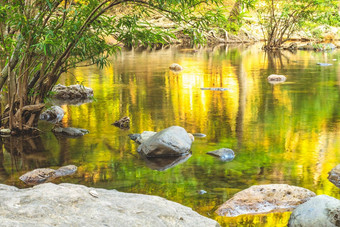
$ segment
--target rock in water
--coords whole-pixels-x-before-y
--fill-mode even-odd
[[[218,91],[226,91],[231,89],[218,87],[209,88],[211,87],[207,87],[205,88],[201,88],[201,90],[205,90]]]
[[[156,134],[158,132],[148,131],[144,131],[136,141],[137,142],[141,144],[152,136]]]
[[[119,120],[115,121],[112,125],[113,125],[122,129],[129,129],[130,127],[130,118],[126,116],[127,117],[124,117]]]
[[[232,217],[245,214],[257,214],[273,212],[281,212],[290,211],[299,205],[307,201],[311,198],[315,196],[315,193],[307,189],[299,187],[287,185],[288,184],[270,184],[268,185],[256,185],[235,194],[232,198],[227,201],[217,209],[216,213],[221,216]]]
[[[274,84],[282,83],[286,81],[286,77],[283,75],[279,75],[273,74],[269,76],[268,77],[267,79],[269,83]]]
[[[183,70],[183,67],[180,65],[176,63],[174,63],[170,65],[169,69],[173,71],[178,72]]]
[[[308,201],[298,206],[292,213],[289,222],[288,226],[291,227],[323,227],[321,226],[328,227],[340,227],[340,200],[334,198],[326,195],[319,195],[313,198]]]
[[[54,169],[44,168],[39,168],[24,174],[25,175],[20,176],[19,179],[28,185],[35,185],[40,184],[45,182],[50,181],[56,178],[55,170]]]
[[[235,155],[233,151],[234,150],[232,150],[228,148],[223,148],[213,151],[207,152],[207,154],[221,158],[220,159],[220,160],[225,161],[230,161],[234,159]]]
[[[332,66],[332,64],[328,63],[317,63],[317,65],[324,66]]]
[[[4,128],[0,129],[0,134],[3,135],[10,135],[11,134],[11,130],[7,128]]]
[[[176,156],[180,156],[189,153],[191,147],[192,141],[190,137],[184,128],[177,126],[172,126],[161,131],[152,136],[141,144],[138,148],[138,152],[142,152],[146,157],[159,157]]]
[[[61,107],[57,106],[52,106],[52,107],[43,112],[40,116],[40,120],[44,120],[52,123],[55,124],[61,121],[64,115],[64,111]]]
[[[201,133],[193,133],[191,134],[195,137],[206,137],[206,135]]]
[[[130,134],[128,135],[130,139],[136,142],[137,142],[137,141],[141,136],[141,134],[137,133],[133,133],[135,134]]]
[[[58,177],[70,175],[75,173],[77,169],[77,167],[73,165],[67,165],[69,166],[64,166],[56,170],[48,168],[41,168],[28,172],[18,178],[28,185],[35,185],[47,182],[52,180]]]
[[[113,190],[109,190],[97,188],[90,188],[82,185],[68,184],[57,184],[48,183],[25,189],[21,189],[11,186],[0,184],[1,199],[0,202],[0,214],[1,226],[18,226],[22,227],[29,226],[80,226],[84,227],[103,226],[114,226],[155,227],[166,226],[170,227],[174,226],[179,227],[215,227],[219,226],[216,221],[203,216],[194,211],[190,208],[157,196],[144,195],[132,193],[124,193]]]
[[[93,97],[93,89],[89,88],[79,84],[67,86],[62,85],[58,84],[52,89],[52,92],[55,92],[54,97],[58,99],[87,99]]]
[[[328,179],[331,182],[339,188],[340,188],[340,164],[339,164],[331,170],[328,174],[329,174]]]
[[[73,165],[69,165],[61,167],[55,171],[55,175],[58,177],[70,175],[74,174],[77,170],[77,166]]]
[[[204,190],[200,190],[199,189],[198,194],[202,195],[207,193],[208,192]]]
[[[144,131],[143,133],[139,134],[135,133],[137,134],[129,134],[130,139],[133,140],[138,143],[141,144],[152,136],[156,134],[158,132],[150,131]],[[194,141],[194,138],[192,134],[190,133],[188,133],[188,134],[192,141]]]
[[[69,127],[65,128],[58,127],[53,129],[52,128],[52,132],[65,136],[72,137],[77,137],[82,136],[89,133],[89,131],[85,129]]]

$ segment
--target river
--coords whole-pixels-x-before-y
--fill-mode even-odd
[[[327,180],[328,172],[340,162],[340,51],[326,52],[300,51],[293,53],[287,51],[268,55],[260,49],[261,45],[219,46],[211,48],[187,49],[175,47],[159,50],[125,50],[110,59],[110,65],[103,69],[94,66],[77,68],[62,76],[59,82],[65,85],[80,83],[94,90],[94,101],[80,105],[61,105],[66,113],[62,121],[65,127],[77,127],[87,129],[91,133],[79,138],[56,137],[51,131],[52,125],[45,122],[40,122],[41,136],[5,139],[0,156],[0,182],[22,188],[26,186],[17,178],[22,174],[33,169],[47,167],[54,168],[70,164],[78,166],[77,174],[54,181],[58,183],[67,182],[128,192],[157,195],[190,207],[201,214],[216,219],[221,223],[227,222],[232,226],[286,226],[290,213],[261,215],[249,215],[233,218],[221,219],[213,214],[217,207],[241,190],[257,184],[283,183],[307,188],[318,194],[326,194],[340,199],[340,189]],[[161,164],[144,161],[137,152],[138,145],[129,138],[128,134],[146,131],[159,131],[173,125],[183,126],[190,133],[205,133],[206,137],[196,138],[192,146],[192,156],[182,163],[162,171]],[[232,162],[224,162],[205,153],[220,148],[234,149],[236,156]],[[131,126],[129,130],[122,130],[110,124],[125,116],[131,117]],[[283,74],[288,78],[285,83],[273,85],[267,82],[269,74]],[[174,73],[169,70],[171,63],[178,63],[185,68],[181,73]],[[208,87],[224,87],[226,91],[200,90]],[[329,62],[331,66],[318,66],[317,62]],[[206,194],[199,194],[198,190],[206,190]]]

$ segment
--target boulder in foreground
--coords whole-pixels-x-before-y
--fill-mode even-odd
[[[300,187],[292,186],[285,184],[269,184],[267,185],[254,185],[249,188],[235,194],[232,198],[227,201],[222,205],[216,211],[218,215],[223,216],[232,217],[245,214],[260,214],[272,212],[281,212],[290,211],[299,205],[307,201],[311,198],[315,196],[315,193],[307,189]]]
[[[68,184],[62,184],[56,185],[51,183],[47,183],[23,190],[15,187],[0,184],[0,191],[2,199],[0,201],[0,222],[2,226],[17,226],[21,227],[32,226],[38,227],[43,226],[80,226],[84,227],[91,226],[138,226],[142,227],[146,226],[151,227],[167,226],[186,227],[212,227],[219,226],[217,222],[211,219],[202,216],[195,212],[190,208],[157,196],[153,196],[119,192],[115,190],[95,189],[80,185]]]
[[[318,195],[305,203],[298,206],[292,213],[289,222],[288,226],[291,227],[340,227],[340,200],[334,198],[326,195]]]

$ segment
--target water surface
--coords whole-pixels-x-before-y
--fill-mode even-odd
[[[217,207],[236,193],[255,184],[284,183],[307,188],[319,194],[326,194],[340,199],[340,190],[327,180],[328,172],[340,162],[340,74],[339,70],[340,52],[315,52],[299,51],[295,53],[286,52],[267,55],[256,46],[227,46],[190,50],[176,47],[160,50],[142,50],[124,51],[111,59],[111,65],[101,70],[95,66],[76,69],[61,78],[59,82],[66,85],[79,83],[94,89],[95,99],[92,103],[61,107],[67,112],[62,122],[65,127],[78,127],[88,129],[91,133],[79,138],[58,138],[50,132],[52,125],[41,121],[40,127],[43,132],[40,137],[3,139],[3,150],[0,154],[0,182],[19,187],[27,187],[17,178],[22,174],[33,169],[45,167],[56,168],[64,165],[73,164],[79,166],[77,174],[57,180],[56,183],[67,182],[122,191],[162,196],[190,207],[201,214],[216,219],[221,223],[227,222],[232,226],[286,226],[290,213],[238,217],[223,220],[213,214]],[[173,125],[183,126],[188,132],[207,134],[205,138],[196,138],[192,147],[192,156],[175,166],[163,171],[156,171],[152,163],[145,162],[136,151],[138,145],[128,138],[128,134],[146,131],[158,131]],[[205,153],[220,148],[232,148],[237,157],[231,162],[223,162]],[[131,126],[129,130],[122,130],[110,124],[125,116],[130,116]],[[287,80],[284,84],[270,85],[266,78],[273,73],[286,75]],[[175,62],[181,64],[185,69],[177,74],[169,71],[168,66]],[[228,91],[212,91],[199,89],[208,87],[227,87]],[[319,66],[317,62],[328,62],[334,65],[325,67]],[[206,190],[207,194],[199,195],[198,190]]]

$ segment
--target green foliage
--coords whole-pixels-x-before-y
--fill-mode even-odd
[[[335,25],[339,24],[338,6],[337,8],[338,1],[330,0],[303,0],[283,1],[265,0],[259,2],[256,8],[256,11],[262,28],[263,34],[266,40],[265,48],[270,49],[279,47],[286,41],[287,41],[294,32],[303,27],[310,26],[313,24],[326,24]]]
[[[6,65],[11,61],[9,74],[7,68],[3,68],[0,78],[0,88],[2,89],[8,77],[10,78],[12,89],[8,88],[12,95],[10,99],[16,102],[10,103],[14,106],[13,113],[17,111],[19,101],[28,105],[43,102],[51,89],[58,80],[61,74],[74,67],[95,64],[102,68],[108,64],[108,57],[119,51],[121,44],[128,46],[149,46],[170,43],[175,37],[173,31],[154,27],[143,18],[157,14],[161,14],[170,20],[176,22],[178,26],[183,28],[185,32],[192,34],[194,43],[204,42],[205,37],[200,34],[212,24],[205,18],[211,18],[208,14],[195,15],[195,9],[202,4],[218,4],[218,0],[203,1],[197,0],[172,0],[168,1],[162,0],[139,1],[129,0],[116,1],[104,0],[84,0],[75,2],[68,0],[39,0],[35,1],[2,1],[0,5],[0,48],[1,52],[7,60]],[[134,10],[123,15],[112,13],[111,8],[131,6]],[[28,92],[24,96],[20,96],[16,86]],[[110,44],[105,40],[109,37],[114,37],[116,43]],[[12,122],[15,126],[22,124]]]

